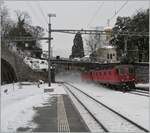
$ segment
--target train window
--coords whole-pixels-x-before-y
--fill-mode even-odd
[[[124,69],[123,68],[119,68],[119,74],[124,74]]]
[[[124,74],[124,69],[122,68],[117,68],[116,70],[118,74]]]
[[[112,59],[112,54],[110,54],[110,59]]]
[[[135,72],[134,73],[134,68],[130,68],[129,66],[128,70],[129,74],[134,74]]]
[[[119,70],[117,68],[116,70],[117,74],[119,74]]]
[[[107,54],[107,59],[109,59],[109,54]]]

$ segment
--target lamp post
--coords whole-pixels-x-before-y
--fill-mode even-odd
[[[51,35],[51,17],[56,17],[56,14],[48,14],[49,20],[49,25],[48,23],[49,30],[49,34],[48,45],[49,43],[48,48],[48,85],[50,88],[51,84],[51,66],[50,57],[51,43],[51,38],[52,40]]]

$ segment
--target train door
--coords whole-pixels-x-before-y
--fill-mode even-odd
[[[92,70],[91,72],[90,70],[90,77],[92,81],[93,79]]]

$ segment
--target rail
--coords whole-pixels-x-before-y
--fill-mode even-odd
[[[66,84],[81,92],[82,93],[93,100],[97,103],[103,106],[109,110],[116,114],[127,121],[135,126],[141,130],[146,131],[144,132],[149,132],[149,131],[140,125],[138,124],[126,117],[114,110],[109,107],[101,102],[97,100],[83,91],[82,91],[78,88],[71,84],[66,82],[62,83],[65,84]]]

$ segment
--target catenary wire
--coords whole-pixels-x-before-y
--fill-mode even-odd
[[[127,0],[115,13],[109,20],[112,20],[124,7],[128,2]]]
[[[102,2],[99,6],[96,11],[93,15],[88,24],[87,27],[89,27],[89,26],[93,21],[95,17],[103,6],[104,4],[104,2]]]
[[[38,8],[38,9],[41,13],[41,15],[42,15],[44,19],[43,20],[45,24],[48,25],[48,20],[47,20],[43,10],[42,9],[40,3],[40,1],[36,2],[35,2]],[[48,30],[48,28],[45,28],[46,33]],[[45,20],[46,21],[44,21],[44,20]]]
[[[37,22],[40,21],[42,23],[44,22],[45,23],[45,21],[43,19],[41,19],[36,11],[35,10],[30,2],[26,1],[27,6],[30,8],[31,11],[34,13],[35,16],[34,17],[36,18]],[[47,25],[47,23],[46,24]],[[44,26],[44,27],[46,27]],[[46,28],[45,29],[46,29]]]

